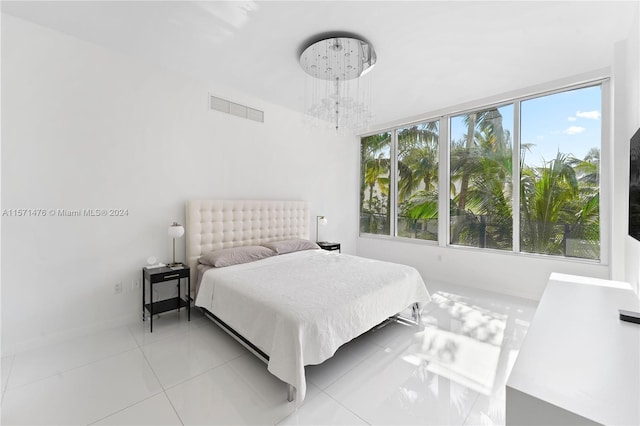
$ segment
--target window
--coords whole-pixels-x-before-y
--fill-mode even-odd
[[[397,161],[397,236],[438,241],[438,192],[439,142],[438,121],[432,121],[397,130],[397,144],[398,148]]]
[[[360,200],[360,233],[389,235],[391,211],[390,194],[391,168],[390,157],[392,137],[391,131],[362,138],[361,143],[361,177]]]
[[[434,241],[441,245],[452,245],[596,260],[600,259],[600,165],[603,82],[551,93],[519,99],[503,104],[450,115],[413,125],[396,128],[361,138],[361,169],[360,230],[361,234],[374,234]],[[441,154],[448,155],[449,168],[446,174],[439,161]],[[438,219],[445,223],[439,227]]]
[[[450,119],[450,192],[450,244],[507,250],[512,250],[513,230],[512,189],[512,162],[513,104],[455,116]]]
[[[520,251],[592,259],[600,259],[600,219],[599,199],[601,131],[601,86],[594,86],[526,100],[521,103],[520,232]]]

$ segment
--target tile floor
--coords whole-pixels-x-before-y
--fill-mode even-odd
[[[199,313],[192,311],[192,322],[187,322],[184,313],[165,313],[154,321],[154,333],[148,333],[148,324],[140,322],[40,349],[2,358],[2,384],[1,425],[77,425],[222,425],[245,424],[274,425],[364,425],[368,424],[475,425],[504,424],[505,400],[504,385],[536,307],[534,302],[457,286],[429,285],[433,300],[423,311],[421,328],[396,322],[371,331],[340,348],[334,357],[320,365],[307,367],[308,394],[300,408],[286,402],[286,385],[270,374],[265,365]]]

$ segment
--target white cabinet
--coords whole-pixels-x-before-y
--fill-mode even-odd
[[[609,425],[640,425],[640,325],[620,321],[618,309],[640,311],[640,300],[628,283],[553,273],[550,278],[506,385],[506,423],[516,425],[590,424],[597,423]]]

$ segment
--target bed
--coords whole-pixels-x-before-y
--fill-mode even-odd
[[[407,308],[412,308],[415,315],[419,315],[420,305],[431,300],[420,274],[413,267],[322,250],[309,240],[309,216],[307,203],[303,201],[245,200],[194,200],[187,203],[186,226],[187,259],[196,287],[195,304],[212,320],[264,361],[271,373],[289,385],[288,400],[301,403],[306,395],[305,365],[319,364],[332,356],[339,347]],[[238,253],[246,253],[256,256],[236,262]],[[213,267],[213,258],[233,261]]]

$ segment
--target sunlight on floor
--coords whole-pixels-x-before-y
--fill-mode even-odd
[[[424,364],[424,368],[431,372],[460,384],[484,395],[491,395],[494,389],[499,362],[502,354],[506,327],[510,318],[508,314],[494,311],[469,302],[466,297],[451,292],[439,291],[432,294],[432,305],[437,306],[422,317],[423,331],[414,334],[413,343],[402,359],[411,364],[417,366]],[[509,372],[514,361],[518,351],[506,351]],[[513,325],[528,326],[527,322],[516,318],[512,319]]]

